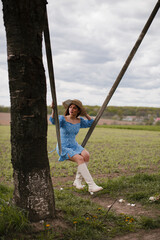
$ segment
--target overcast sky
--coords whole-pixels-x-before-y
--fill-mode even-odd
[[[102,105],[135,43],[158,0],[79,0],[59,0],[57,1],[49,0],[47,5],[54,65],[58,104],[67,99],[80,99],[86,105]],[[142,43],[121,82],[108,105],[117,106],[137,106],[160,107],[160,9],[153,21],[153,22]],[[0,12],[0,105],[10,106],[10,102],[8,80],[5,30],[3,24],[2,10]],[[44,63],[46,69],[47,85],[47,104],[51,104],[51,96],[47,70],[46,65],[45,49],[43,47]],[[0,0],[0,8],[2,9],[2,4]]]

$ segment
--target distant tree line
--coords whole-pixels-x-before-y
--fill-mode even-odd
[[[160,108],[146,107],[131,107],[127,106],[127,107],[108,106],[104,112],[103,114],[103,118],[113,118],[114,116],[118,116],[120,119],[125,116],[135,116],[139,117],[144,116],[142,117],[154,116],[156,119],[156,117],[160,117]],[[85,107],[87,111],[88,114],[92,116],[96,116],[100,108],[100,106],[92,106],[86,105]],[[10,107],[8,107],[0,106],[0,112],[10,112]],[[60,115],[63,115],[64,113],[64,107],[61,105],[58,106],[58,111]],[[51,109],[49,105],[47,108],[48,115],[49,114],[51,114]]]
[[[10,111],[10,107],[0,106],[0,112],[9,113]]]
[[[120,120],[122,117],[127,116],[145,117],[152,116],[156,118],[156,117],[160,117],[160,108],[146,107],[122,107],[112,106],[108,106],[105,110],[102,117],[105,118],[113,118],[114,116],[118,116]],[[87,111],[87,113],[91,116],[96,116],[100,108],[100,106],[90,106],[86,105],[85,107]],[[59,107],[58,105],[58,110],[60,115],[63,115],[64,113],[64,107],[60,105]],[[49,106],[48,108],[48,114],[52,113],[51,112],[51,108]]]

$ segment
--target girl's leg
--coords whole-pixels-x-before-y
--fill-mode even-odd
[[[84,157],[78,154],[75,155],[72,157],[71,158],[68,154],[69,160],[70,160],[77,163],[79,165],[85,162]]]
[[[76,155],[71,158],[69,155],[70,160],[77,162],[78,166],[79,165],[83,163],[84,163],[88,164],[89,160],[89,153],[84,149],[81,153],[80,155]],[[73,186],[74,186],[78,189],[82,189],[86,186],[84,185],[82,185],[82,180],[83,178],[80,172],[77,169],[77,171],[74,182],[73,181]]]
[[[86,152],[85,148],[81,153],[82,154],[77,154],[72,157],[69,156],[69,154],[68,154],[69,160],[75,162],[79,165],[85,162],[87,162],[85,163],[89,162],[89,154],[87,150]]]
[[[86,163],[81,163],[83,164],[78,165],[78,172],[80,172],[85,181],[88,185],[89,189],[88,187],[88,190],[90,193],[97,192],[103,189],[102,187],[98,186],[97,186],[92,177],[87,167]]]
[[[84,149],[81,153],[81,157],[82,155],[86,164],[87,163],[89,162],[89,156],[90,158],[89,153],[88,151]]]
[[[73,186],[74,186],[78,189],[83,189],[85,185],[82,185],[82,176],[80,172],[78,170],[76,174],[75,181],[73,182]],[[84,157],[81,155],[77,154],[72,157],[69,156],[69,160],[76,162],[78,165],[85,163]]]
[[[78,172],[81,174],[88,185],[89,187],[89,192],[96,192],[102,190],[103,188],[96,185],[92,177],[89,172],[89,171],[85,162],[85,158],[83,156],[84,154],[83,152],[83,155],[79,155],[77,154],[72,157],[69,156],[69,160],[76,162],[78,165]],[[79,183],[75,183],[76,188],[80,189],[84,188],[80,186],[83,186],[80,181],[76,181]]]
[[[83,178],[80,172],[77,170],[77,171],[74,182],[73,181],[73,186],[74,186],[79,189],[83,189],[85,186],[86,185],[82,185],[82,180]],[[83,157],[85,163],[88,164],[89,160],[89,154],[85,149],[81,152],[81,156]]]

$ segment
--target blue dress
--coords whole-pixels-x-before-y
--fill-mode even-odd
[[[94,120],[93,119],[89,120],[86,120],[81,117],[80,118],[80,123],[74,124],[71,123],[66,121],[64,116],[60,114],[59,119],[60,129],[61,141],[62,151],[61,156],[59,153],[58,146],[57,144],[56,150],[60,157],[59,160],[59,161],[63,161],[69,159],[68,155],[68,153],[70,157],[72,157],[77,154],[79,154],[85,149],[80,145],[78,144],[75,138],[81,128],[87,128],[91,126]],[[50,116],[50,118],[49,119],[52,124],[55,124],[55,119]]]

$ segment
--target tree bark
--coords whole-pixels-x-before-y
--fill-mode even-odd
[[[18,207],[28,210],[30,221],[38,221],[42,219],[51,218],[55,217],[55,206],[53,189],[50,174],[49,162],[47,152],[47,119],[46,96],[46,80],[45,73],[42,61],[42,34],[44,26],[46,2],[45,0],[2,0],[3,4],[4,23],[6,28],[7,48],[8,62],[9,82],[11,106],[11,149],[12,163],[14,172],[13,175],[15,187],[14,194],[14,202]]]

